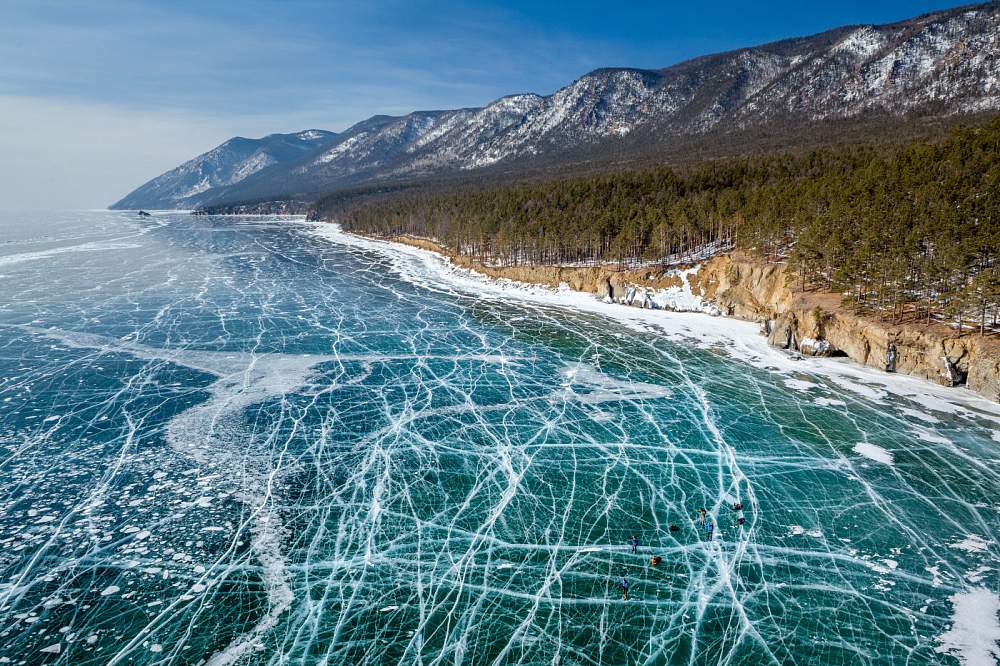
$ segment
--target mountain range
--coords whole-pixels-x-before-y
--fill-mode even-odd
[[[373,116],[338,134],[318,130],[272,135],[256,140],[237,137],[152,180],[114,204],[112,208],[197,208],[252,201],[309,200],[337,189],[431,179],[464,178],[550,166],[563,168],[589,161],[677,157],[699,145],[723,144],[736,153],[749,137],[770,133],[792,142],[793,136],[843,124],[884,126],[921,119],[954,118],[1000,110],[1000,4],[994,2],[936,12],[893,24],[848,26],[813,35],[693,59],[660,70],[603,67],[546,96],[529,93],[506,96],[480,108],[414,112],[403,116]]]
[[[330,146],[337,136],[334,132],[313,129],[291,134],[274,134],[258,139],[235,137],[211,150],[144,184],[113,205],[112,208],[128,209],[141,208],[192,208],[213,198],[219,191],[243,181],[255,174],[271,167],[295,162]]]

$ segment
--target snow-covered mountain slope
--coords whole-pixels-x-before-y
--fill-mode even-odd
[[[215,194],[219,188],[233,185],[270,166],[294,161],[324,148],[337,136],[331,132],[313,129],[291,134],[274,134],[258,139],[235,137],[213,149],[148,182],[111,206],[116,209],[151,208],[193,208]]]
[[[992,3],[937,12],[891,25],[843,27],[816,35],[694,59],[662,70],[610,68],[593,71],[549,96],[522,94],[502,98],[482,108],[417,112],[401,117],[375,116],[344,131],[323,148],[296,161],[269,166],[233,184],[220,185],[201,200],[216,203],[294,196],[307,198],[326,191],[376,181],[411,180],[429,176],[460,175],[490,168],[513,168],[543,161],[555,164],[602,152],[626,157],[687,139],[766,128],[802,132],[830,121],[945,117],[1000,109],[1000,4]]]

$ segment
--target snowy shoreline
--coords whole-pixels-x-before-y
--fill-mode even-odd
[[[803,357],[772,347],[760,333],[758,323],[700,312],[681,312],[659,309],[646,309],[607,302],[589,293],[493,278],[453,264],[450,258],[434,251],[396,242],[365,237],[346,232],[334,223],[302,221],[310,234],[336,244],[378,252],[391,260],[395,271],[401,278],[431,290],[491,300],[515,300],[530,304],[559,307],[605,316],[635,330],[663,335],[669,339],[706,348],[721,348],[736,359],[758,368],[786,375],[810,374],[827,379],[842,389],[881,404],[889,394],[909,399],[926,409],[942,413],[984,417],[1000,425],[1000,405],[963,387],[945,387],[917,377],[882,372],[842,358]],[[791,378],[786,384],[790,389],[807,391],[819,386]],[[1000,430],[994,430],[994,439],[1000,442]],[[818,397],[816,402],[822,406],[824,398]]]

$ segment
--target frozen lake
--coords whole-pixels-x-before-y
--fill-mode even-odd
[[[143,220],[119,211],[0,216],[0,663],[47,664],[720,664],[992,664],[1000,635],[1000,407],[963,392],[873,373],[839,361],[793,361],[754,338],[752,325],[702,315],[651,313],[582,302],[583,297],[480,283],[425,253],[364,241],[299,222],[160,214]],[[715,528],[710,536],[701,525],[702,506]]]

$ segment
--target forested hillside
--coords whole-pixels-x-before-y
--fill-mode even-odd
[[[974,321],[982,327],[997,322],[1000,295],[1000,118],[983,126],[954,129],[940,141],[827,148],[803,154],[785,154],[715,161],[684,168],[665,167],[510,186],[449,191],[398,192],[364,197],[332,196],[317,202],[314,215],[340,221],[347,230],[382,236],[411,235],[431,238],[484,262],[558,264],[592,262],[619,264],[664,263],[735,247],[770,260],[787,260],[800,277],[802,287],[843,292],[851,306],[886,319],[898,320],[937,317]]]

